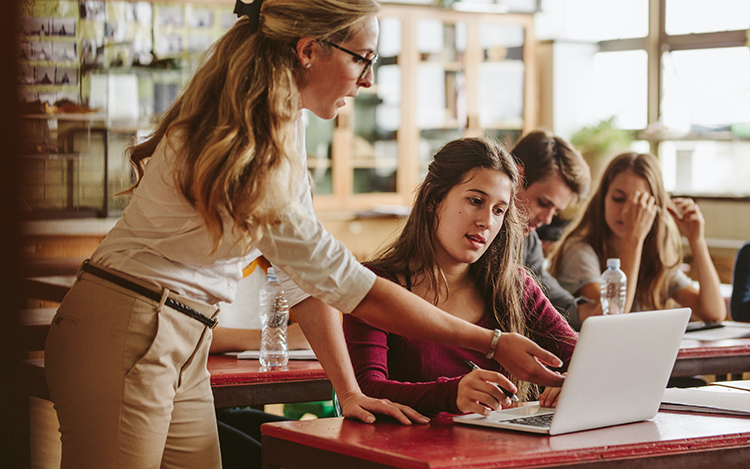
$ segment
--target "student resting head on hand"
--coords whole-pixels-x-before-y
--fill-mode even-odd
[[[577,221],[570,226],[551,258],[550,272],[573,294],[595,299],[595,303],[579,305],[579,313],[586,316],[601,314],[599,278],[606,265],[606,258],[621,258],[621,268],[627,276],[627,291],[625,312],[668,308],[673,300],[679,305],[692,308],[694,318],[705,321],[723,321],[726,316],[726,303],[721,294],[719,278],[709,255],[704,233],[705,221],[697,204],[691,199],[670,197],[665,190],[658,161],[652,154],[625,153],[618,156],[609,163],[595,192]],[[692,253],[692,276],[700,283],[700,291],[692,286],[692,281],[680,269],[682,258],[680,235],[686,238]]]

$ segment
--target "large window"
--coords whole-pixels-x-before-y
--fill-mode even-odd
[[[614,116],[619,127],[632,130],[661,159],[666,188],[675,193],[699,196],[750,197],[750,43],[750,0],[638,0],[628,1],[606,0],[544,0],[538,20],[540,39],[550,39],[568,44],[585,42],[594,45],[594,50],[579,47],[590,65],[590,83],[580,101],[586,108],[585,126]]]

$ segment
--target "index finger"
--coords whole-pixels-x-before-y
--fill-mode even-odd
[[[545,365],[549,366],[553,368],[558,368],[563,366],[563,361],[558,357],[552,353],[531,341],[532,347],[528,352],[530,354],[539,362]]]

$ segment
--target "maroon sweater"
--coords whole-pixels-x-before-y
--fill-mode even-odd
[[[343,325],[348,348],[359,384],[364,394],[377,398],[385,398],[412,407],[421,413],[436,414],[442,411],[461,413],[456,404],[459,380],[470,371],[464,360],[471,360],[482,368],[508,374],[497,361],[488,359],[481,353],[457,347],[403,337],[372,326],[351,315],[344,315]],[[529,338],[556,355],[564,361],[566,366],[571,357],[577,336],[564,319],[551,304],[535,281],[524,272],[524,287],[525,295],[523,307],[526,315]],[[490,329],[498,328],[497,320],[490,314],[485,314],[475,325]],[[551,337],[570,336],[570,344],[562,343]],[[381,272],[377,272],[380,276],[394,280]]]

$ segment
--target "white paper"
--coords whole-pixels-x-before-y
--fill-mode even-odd
[[[705,341],[710,341],[750,337],[750,324],[741,323],[729,321],[724,321],[724,327],[699,331],[690,332],[686,332],[684,336],[685,339],[689,339]]]
[[[311,349],[304,349],[300,350],[289,350],[289,360],[316,360],[317,358],[313,350]],[[236,354],[238,359],[259,359],[259,350],[247,350]]]
[[[738,413],[750,415],[750,393],[742,391],[733,392],[717,391],[704,387],[700,388],[667,388],[662,399],[662,409],[667,408],[671,410],[678,410],[702,412],[738,414]],[[678,408],[674,405],[681,406]]]

